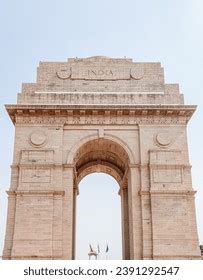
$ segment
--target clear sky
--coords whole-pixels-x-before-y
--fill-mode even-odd
[[[93,173],[84,178],[79,185],[79,194],[77,200],[77,214],[76,221],[77,219],[76,230],[76,259],[86,259],[89,251],[89,244],[91,244],[92,248],[98,250],[98,246],[99,244],[100,253],[99,258],[102,259],[122,259],[121,218],[121,202],[120,195],[118,195],[119,190],[119,186],[113,177],[102,173]],[[107,254],[105,253],[108,245],[109,249]]]
[[[196,197],[196,202],[199,236],[203,245],[203,174],[202,170],[203,164],[203,94],[202,90],[203,60],[203,0],[197,0],[122,0],[76,0],[72,1],[64,0],[0,0],[0,36],[1,44],[0,59],[1,63],[0,70],[0,102],[1,106],[0,117],[0,230],[0,253],[3,246],[6,210],[6,197],[5,190],[9,188],[10,178],[10,166],[12,159],[14,128],[5,111],[4,103],[15,103],[17,94],[21,90],[21,82],[34,82],[36,78],[36,67],[40,61],[64,61],[69,57],[87,57],[97,55],[102,55],[114,57],[129,57],[139,62],[160,61],[165,70],[165,78],[167,83],[179,83],[181,90],[185,96],[186,104],[198,104],[198,109],[191,120],[188,127],[188,139],[190,155],[190,161],[192,165],[193,185],[194,189],[198,191]],[[119,258],[120,253],[112,250],[112,258]],[[104,248],[108,238],[105,235],[105,240],[99,240]],[[120,212],[119,205],[115,206],[116,211]],[[108,182],[110,191],[112,183]],[[92,193],[87,189],[86,195]]]

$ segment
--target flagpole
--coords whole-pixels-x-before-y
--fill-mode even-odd
[[[109,248],[107,243],[106,250],[106,260],[108,260],[108,254]]]
[[[98,261],[99,259],[100,249],[99,242],[97,246],[98,252]]]

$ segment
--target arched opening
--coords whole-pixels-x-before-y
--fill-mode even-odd
[[[118,196],[119,186],[115,179],[111,176],[103,173],[94,173],[86,176],[82,179],[79,185],[79,194],[77,198],[76,225],[76,259],[88,259],[89,245],[90,243],[92,247],[98,254],[99,259],[122,259],[122,248],[121,209],[121,199],[119,194]],[[106,254],[107,243],[109,251]]]
[[[112,176],[116,181],[119,187],[119,193],[121,201],[121,207],[122,241],[122,259],[130,259],[129,220],[128,185],[129,158],[127,153],[123,147],[117,143],[111,140],[102,138],[103,139],[97,139],[91,140],[85,143],[79,148],[75,154],[74,160],[75,172],[74,187],[74,191],[73,198],[74,196],[73,211],[73,245],[72,258],[75,259],[76,247],[76,217],[77,209],[76,205],[77,201],[77,197],[79,193],[79,185],[81,180],[88,175],[92,173],[105,173]],[[91,203],[91,199],[89,199],[88,203]],[[105,207],[105,205],[100,207]]]

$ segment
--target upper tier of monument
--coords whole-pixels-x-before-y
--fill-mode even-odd
[[[18,97],[18,103],[24,104],[35,103],[39,104],[50,103],[61,103],[66,104],[68,99],[72,102],[69,97],[74,94],[73,100],[82,93],[88,93],[92,95],[107,93],[111,95],[117,93],[117,98],[123,94],[131,96],[129,103],[140,104],[183,104],[183,95],[179,93],[179,88],[178,84],[166,84],[164,80],[164,71],[160,63],[153,63],[149,62],[145,63],[135,62],[131,59],[125,58],[110,58],[102,56],[95,56],[88,58],[69,58],[67,62],[40,62],[37,72],[37,79],[36,83],[23,83],[22,88],[22,92]]]

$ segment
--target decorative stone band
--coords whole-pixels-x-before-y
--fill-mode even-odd
[[[148,169],[149,167],[152,168],[163,168],[167,167],[174,168],[181,168],[190,169],[193,167],[189,164],[182,163],[176,164],[171,163],[163,164],[150,164],[146,163],[148,164],[129,164],[129,166],[127,167],[131,168]],[[35,163],[33,166],[33,163],[15,163],[10,166],[13,170],[13,168],[26,167],[32,168],[34,169],[38,167],[42,168],[44,167],[55,168],[57,167],[62,168],[60,167],[67,168],[73,168],[75,171],[75,166],[72,164],[63,164],[43,163]]]
[[[18,256],[16,255],[12,255],[12,257],[5,257],[4,255],[4,259],[11,260],[11,259],[14,260],[38,260],[36,259],[41,260],[54,260],[52,259],[57,260],[57,259],[61,260],[61,257],[54,256],[50,255],[43,256],[29,255]]]
[[[153,259],[156,260],[189,260],[187,259],[194,260],[199,260],[200,258],[199,256],[195,255],[174,255],[176,254],[172,255],[163,254],[157,255],[153,254]]]
[[[175,93],[171,94],[167,94],[163,92],[129,92],[120,92],[115,92],[62,92],[64,93],[58,92],[36,92],[32,94],[26,93],[28,92],[22,94],[18,94],[18,104],[61,104],[65,105],[72,104],[79,105],[90,104],[94,105],[105,104],[109,105],[110,104],[114,105],[115,104],[149,104],[184,104],[183,94],[177,94]]]
[[[149,164],[149,167],[154,169],[163,168],[168,168],[166,167],[175,169],[178,168],[187,169],[189,170],[193,167],[189,164],[181,163],[176,164],[174,163],[166,163],[168,164],[160,163],[156,164],[152,163],[154,164]]]
[[[118,118],[133,117],[137,116],[141,118],[149,116],[164,117],[184,117],[188,120],[190,119],[196,109],[197,106],[193,105],[128,105],[78,105],[16,105],[6,105],[7,112],[15,125],[16,118],[21,116],[26,117],[31,117],[29,116],[37,117],[41,116],[56,117],[83,117],[87,116],[94,117],[111,117]]]
[[[194,196],[196,192],[197,191],[189,190],[162,190],[164,191],[158,190],[155,190],[151,191],[141,191],[139,192],[140,196],[182,196],[180,197],[185,196]]]
[[[25,191],[21,190],[23,191],[7,191],[7,194],[10,196],[41,196],[39,197],[44,196],[63,196],[65,195],[65,191],[50,191],[52,190],[48,191]]]

